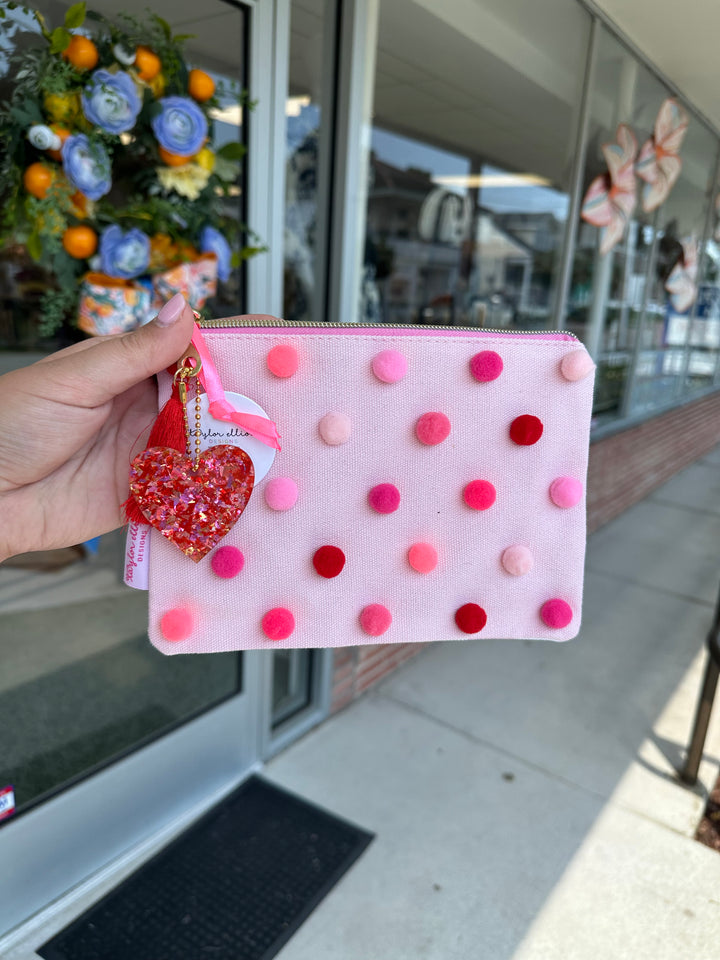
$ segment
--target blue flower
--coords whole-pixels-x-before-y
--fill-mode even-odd
[[[91,200],[96,201],[109,192],[112,186],[111,161],[104,146],[98,142],[90,143],[88,137],[82,134],[68,136],[62,147],[62,156],[64,172],[74,187]]]
[[[231,249],[224,235],[214,227],[208,226],[203,228],[200,237],[200,247],[202,252],[207,253],[213,253],[217,256],[218,264],[218,276],[220,280],[224,282],[229,279],[231,270]]]
[[[204,145],[208,131],[207,119],[202,111],[193,100],[185,97],[173,96],[159,100],[160,111],[151,121],[152,128],[161,147],[175,155],[188,156],[196,154]]]
[[[134,126],[141,107],[141,101],[133,81],[129,74],[122,71],[112,73],[104,69],[99,69],[93,73],[90,82],[81,96],[84,115],[91,123],[112,134],[118,134],[131,130]]]
[[[133,228],[124,233],[117,224],[106,228],[101,235],[99,249],[102,272],[110,276],[126,279],[131,279],[143,273],[148,268],[150,257],[150,242],[148,236],[137,228]]]

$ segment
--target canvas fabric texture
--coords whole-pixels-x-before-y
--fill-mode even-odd
[[[586,495],[572,508],[558,508],[548,494],[553,480],[567,475],[586,484],[593,375],[569,382],[559,368],[567,353],[585,350],[579,340],[453,331],[343,330],[235,328],[202,330],[224,387],[255,400],[277,424],[283,443],[267,476],[257,485],[242,516],[220,544],[240,548],[246,563],[233,579],[221,579],[212,572],[212,553],[196,565],[156,530],[151,531],[149,586],[149,639],[166,655],[254,649],[302,648],[494,638],[571,639],[580,628],[586,531]],[[451,435],[435,446],[423,445],[414,434],[418,418],[429,412],[442,412],[450,419]],[[290,477],[298,486],[297,504],[287,511],[272,510],[264,500],[264,486],[275,477]],[[383,350],[397,350],[407,359],[407,374],[396,383],[383,383],[372,373],[372,359]],[[164,614],[175,607],[192,610],[192,635],[178,643],[164,640],[160,626]],[[325,544],[339,547],[347,557],[343,571],[331,580],[318,575],[312,563],[314,552]],[[279,607],[292,611],[296,627],[288,639],[268,640],[261,625],[266,612]],[[299,369],[289,378],[278,378],[269,371],[266,358],[273,347],[288,344],[297,350]],[[539,418],[544,428],[539,442],[521,447],[510,440],[509,427],[516,417],[529,414]],[[321,438],[317,424],[330,411],[344,414],[352,427],[347,442],[331,446]],[[492,382],[478,382],[469,371],[473,355],[490,349],[503,359],[503,372]],[[496,502],[487,510],[470,509],[462,497],[466,485],[477,478],[491,482],[496,490]],[[367,502],[371,487],[393,483],[402,494],[399,509],[380,515]],[[359,619],[363,609],[380,603],[392,614],[392,623],[382,637],[366,634]],[[511,545],[524,545],[533,557],[533,570],[522,576],[508,575],[500,560]],[[488,618],[483,630],[468,636],[455,623],[456,610],[469,603],[480,605]],[[438,566],[427,574],[418,573],[408,562],[408,548],[423,541],[437,549]],[[562,599],[572,608],[572,622],[561,628],[546,626],[539,613],[545,602],[554,598]],[[159,401],[166,401],[170,386],[164,382]]]

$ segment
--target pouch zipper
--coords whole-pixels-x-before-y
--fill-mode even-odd
[[[572,332],[561,330],[538,332],[511,330],[503,330],[491,328],[432,325],[380,324],[367,326],[349,323],[306,323],[275,318],[271,321],[249,320],[240,320],[236,318],[211,320],[198,320],[201,329],[262,328],[303,329],[321,330],[330,329],[337,329],[361,331],[377,328],[378,334],[385,330],[409,330],[418,332],[433,331],[500,335],[501,336],[517,336],[538,339],[578,339]]]

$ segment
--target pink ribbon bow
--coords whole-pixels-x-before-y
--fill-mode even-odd
[[[243,428],[254,437],[263,443],[277,450],[281,449],[279,441],[280,437],[275,423],[267,418],[238,411],[227,400],[216,368],[213,362],[197,322],[194,326],[192,342],[198,353],[202,362],[199,379],[208,396],[210,415],[216,419],[227,422],[232,422]]]

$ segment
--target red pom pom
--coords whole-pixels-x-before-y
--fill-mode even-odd
[[[466,504],[471,508],[477,510],[487,510],[495,503],[496,497],[496,490],[491,482],[484,480],[475,480],[467,484],[463,492],[463,497]]]
[[[368,500],[371,507],[379,513],[386,514],[392,513],[398,509],[401,497],[398,489],[395,485],[388,483],[384,483],[376,486],[371,489],[368,495]]]
[[[344,567],[346,560],[345,554],[340,548],[331,545],[327,545],[318,549],[313,556],[313,564],[317,573],[321,576],[328,579],[336,577],[340,574]]]
[[[533,445],[539,440],[543,432],[543,425],[538,417],[531,415],[522,415],[513,420],[510,429],[510,437],[513,442],[518,445]]]
[[[446,439],[449,435],[451,431],[451,426],[450,421],[446,415],[440,412],[428,412],[420,417],[416,424],[415,430],[418,440],[425,445],[437,445]]]
[[[381,604],[372,604],[365,607],[362,611],[359,618],[361,627],[366,634],[376,637],[382,635],[388,630],[392,622],[392,616],[388,608]]]
[[[455,614],[455,621],[457,626],[464,633],[471,634],[479,632],[485,627],[487,620],[487,615],[483,608],[474,603],[467,603],[459,608]]]
[[[293,632],[295,628],[295,619],[291,611],[285,608],[278,607],[272,609],[266,613],[262,619],[262,628],[268,639],[275,641],[287,639]]]

